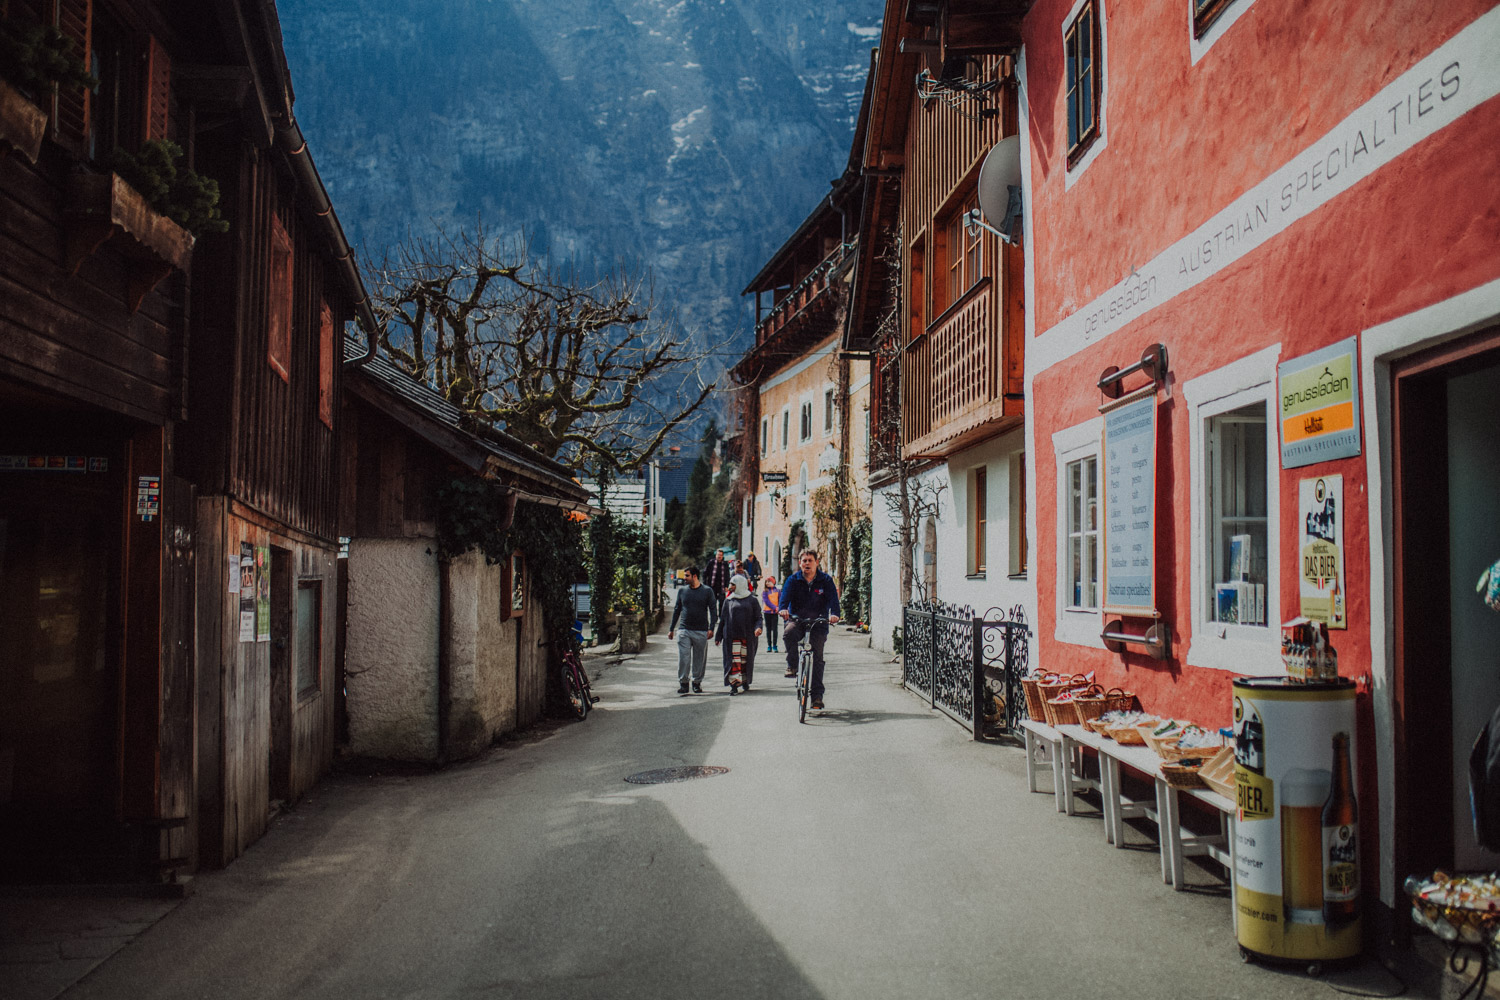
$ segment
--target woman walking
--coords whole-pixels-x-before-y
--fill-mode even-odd
[[[780,595],[774,576],[767,575],[764,580],[760,597],[768,652],[778,652],[779,602]]]
[[[742,681],[744,691],[748,692],[752,683],[754,659],[762,629],[756,598],[750,593],[748,584],[743,575],[736,574],[731,580],[731,595],[724,600],[719,616],[715,642],[723,647],[724,685],[729,687],[735,641],[742,641],[745,645]]]

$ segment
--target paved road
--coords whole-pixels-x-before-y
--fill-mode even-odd
[[[895,685],[893,666],[841,630],[830,643],[828,712],[798,726],[789,683],[767,662],[751,695],[676,695],[674,651],[658,636],[647,654],[603,670],[600,705],[590,719],[435,775],[331,778],[230,869],[203,877],[196,894],[64,995],[88,998],[797,998],[1240,998],[1333,996],[1325,984],[1240,964],[1222,891],[1173,892],[1162,884],[1156,855],[1137,831],[1138,851],[1108,848],[1097,819],[1061,817],[1049,796],[1026,794],[1020,750],[980,745]],[[621,780],[635,771],[688,764],[726,765],[730,774],[675,784],[637,787]],[[1190,877],[1211,888],[1217,880],[1190,865]]]

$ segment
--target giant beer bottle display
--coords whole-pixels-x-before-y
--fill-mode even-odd
[[[1308,683],[1289,682],[1287,678],[1244,678],[1233,682],[1237,805],[1235,878],[1238,940],[1243,949],[1258,956],[1280,960],[1318,962],[1353,957],[1361,950],[1357,800],[1355,792],[1355,687],[1345,679]]]

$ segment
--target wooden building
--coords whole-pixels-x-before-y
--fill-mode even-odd
[[[872,637],[883,648],[901,619],[901,605],[914,597],[966,604],[976,608],[1029,606],[1024,424],[1025,299],[1022,251],[965,218],[976,208],[980,169],[991,148],[1020,128],[1011,52],[1017,47],[1025,0],[888,0],[872,72],[869,120],[858,162],[865,182],[858,224],[860,245],[843,347],[872,356],[870,476],[875,539],[904,533],[904,547],[875,546]]]
[[[500,735],[535,723],[546,709],[548,653],[539,643],[547,635],[539,604],[532,599],[534,579],[573,572],[567,567],[527,566],[521,552],[493,565],[477,550],[448,558],[439,550],[438,491],[458,480],[484,480],[508,492],[509,517],[525,519],[540,505],[588,512],[589,493],[563,467],[494,429],[466,427],[454,405],[380,356],[350,367],[344,385],[341,524],[348,538],[345,667],[350,752],[357,755],[437,763],[474,756]]]
[[[292,93],[273,5],[222,0],[186,7],[154,0],[11,0],[1,6],[7,28],[39,22],[58,26],[99,81],[98,89],[4,86],[0,96],[0,261],[0,609],[7,646],[0,678],[0,811],[6,873],[14,877],[130,878],[230,860],[265,829],[274,804],[305,792],[331,762],[334,715],[331,680],[337,545],[337,400],[343,324],[358,312],[373,326],[352,260],[292,116]],[[192,238],[108,169],[110,155],[161,138],[185,150],[184,164],[217,181],[229,232]]]

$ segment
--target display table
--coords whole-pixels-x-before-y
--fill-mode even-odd
[[[1039,792],[1036,778],[1040,765],[1050,764],[1053,776],[1053,793],[1057,798],[1057,810],[1071,816],[1075,814],[1075,793],[1085,788],[1104,792],[1102,781],[1083,777],[1082,758],[1079,752],[1080,741],[1067,738],[1062,731],[1038,720],[1022,719],[1021,724],[1026,744],[1028,791]]]
[[[1077,725],[1048,726],[1030,719],[1022,722],[1027,737],[1029,790],[1036,791],[1034,745],[1042,744],[1049,752],[1049,757],[1040,763],[1052,762],[1055,792],[1066,800],[1058,808],[1072,816],[1072,791],[1081,785],[1101,790],[1107,842],[1124,847],[1124,821],[1133,818],[1146,818],[1157,823],[1163,880],[1179,891],[1185,889],[1184,859],[1191,856],[1210,856],[1228,868],[1233,908],[1236,805],[1229,799],[1207,788],[1180,788],[1167,782],[1160,771],[1161,759],[1150,747],[1122,745]],[[1219,814],[1220,833],[1203,837],[1181,828],[1180,799],[1184,794],[1213,808]],[[1153,802],[1131,800],[1124,794],[1119,772],[1122,764],[1151,781],[1155,793]],[[1101,779],[1097,783],[1076,777],[1076,757],[1085,746],[1099,755]]]

